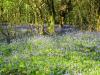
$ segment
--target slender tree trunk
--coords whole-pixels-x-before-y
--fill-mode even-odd
[[[66,0],[61,0],[61,4],[60,11],[60,27],[63,28],[64,24],[65,17],[67,12],[67,5]]]
[[[97,20],[97,26],[96,30],[100,32],[100,15],[99,18]]]
[[[55,15],[56,15],[54,7],[54,0],[47,0],[48,10],[48,30],[50,34],[53,34],[55,30],[54,28],[55,24]]]
[[[62,29],[64,25],[64,17],[62,15],[61,18],[60,23]]]

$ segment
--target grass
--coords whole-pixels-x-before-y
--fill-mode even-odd
[[[36,36],[28,38],[21,39],[16,41],[14,41],[10,44],[1,43],[0,46],[0,75],[99,75],[100,73],[100,39],[95,36],[91,35],[83,34],[80,36],[71,35],[55,36]]]

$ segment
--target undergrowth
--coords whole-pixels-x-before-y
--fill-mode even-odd
[[[0,75],[99,75],[100,73],[100,39],[95,37],[96,36],[87,35],[83,35],[79,37],[77,37],[69,35],[66,35],[62,36],[36,36],[28,38],[22,39],[15,41],[14,41],[10,44],[1,43],[0,46]]]

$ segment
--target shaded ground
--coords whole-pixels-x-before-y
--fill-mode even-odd
[[[15,25],[10,28],[9,28],[5,25],[3,25],[2,29],[3,27],[3,32],[7,34],[8,34],[9,29],[10,30],[10,33],[14,35],[11,36],[16,36],[14,37],[19,38],[20,36],[20,38],[24,36],[30,36],[32,33],[33,35],[36,34],[36,28],[32,25],[25,25],[21,26],[19,25]],[[62,28],[59,27],[59,25],[55,25],[55,32],[57,35],[60,34],[67,34],[68,32],[68,34],[73,32],[77,32],[78,30],[73,27],[69,25],[64,25],[64,27]],[[48,30],[46,24],[44,27],[44,32],[47,34],[49,34],[47,30]],[[4,36],[2,37],[0,37],[1,41],[3,40],[4,37],[5,39],[4,35],[0,34],[0,36]]]
[[[62,28],[59,27],[59,25],[55,25],[55,31],[56,35],[62,35],[60,36],[65,35],[72,35],[78,37],[82,36],[83,34],[95,36],[95,38],[100,38],[100,32],[90,32],[86,31],[82,32],[78,29],[70,25],[64,25],[64,27]],[[15,34],[17,35],[12,38],[14,39],[21,39],[25,37],[29,37],[35,35],[35,31],[36,33],[35,28],[34,26],[26,25],[21,26],[15,25],[17,26],[12,27],[11,31],[12,29],[12,32],[15,31],[17,32]],[[4,37],[0,37],[0,41],[3,42],[1,41],[5,41],[5,37],[4,36],[0,34],[0,36],[2,36]],[[45,24],[44,29],[45,33],[49,34],[48,33],[47,28]],[[4,32],[7,33],[7,27],[5,26],[3,26]],[[31,31],[32,31],[32,32],[31,33]]]
[[[72,25],[64,25],[62,29],[58,26],[60,25],[55,25],[55,32],[60,33],[73,32],[78,31],[78,29],[75,29],[77,28],[70,26]],[[25,31],[29,30],[33,30],[31,31],[35,32],[35,26],[29,25],[25,25],[21,26],[15,25],[16,26],[12,26],[12,29],[17,31],[21,30],[19,31],[24,30],[22,31],[27,30]],[[47,30],[47,26],[45,24],[44,29],[46,33]],[[5,26],[3,26],[3,29],[5,30],[9,29]]]

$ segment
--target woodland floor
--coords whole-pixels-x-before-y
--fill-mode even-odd
[[[57,34],[56,34],[52,36],[46,35],[41,35],[23,36],[15,40],[16,39],[13,39],[11,44],[7,44],[4,42],[0,42],[0,75],[99,75],[100,73],[100,32],[85,32],[87,31],[82,32],[71,27],[65,26],[66,28],[59,31],[64,34],[59,35]]]

